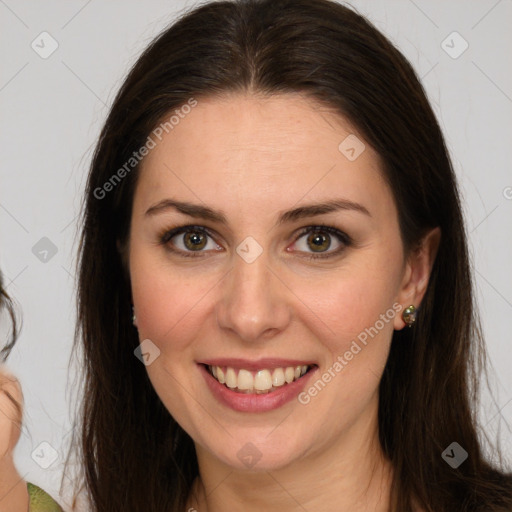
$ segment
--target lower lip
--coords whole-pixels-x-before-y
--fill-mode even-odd
[[[234,391],[219,382],[210,374],[205,365],[199,364],[200,369],[212,394],[216,397],[218,401],[234,410],[242,412],[262,412],[274,410],[293,400],[305,387],[311,376],[317,371],[316,367],[310,370],[303,376],[294,382],[287,384],[272,392],[261,394],[247,394]]]

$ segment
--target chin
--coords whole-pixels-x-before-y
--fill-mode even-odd
[[[280,435],[266,429],[264,433],[250,435],[237,437],[221,442],[215,446],[207,446],[208,451],[223,463],[237,471],[248,471],[253,472],[274,471],[283,469],[301,459],[304,455],[306,443],[304,439],[300,442],[295,440],[287,433],[283,431]],[[223,451],[219,451],[219,445],[224,447]]]

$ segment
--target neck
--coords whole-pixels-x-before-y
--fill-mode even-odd
[[[224,465],[196,445],[200,473],[194,484],[187,508],[204,512],[218,512],[243,509],[245,511],[288,512],[300,510],[317,510],[339,512],[347,511],[354,512],[384,512],[388,510],[388,505],[392,474],[391,463],[384,458],[378,439],[378,431],[375,417],[365,425],[353,425],[350,432],[343,433],[335,442],[321,448],[284,467],[275,470],[251,471],[238,471]]]
[[[0,511],[24,512],[28,510],[29,500],[27,485],[24,479],[20,476],[15,467],[12,457],[9,454],[0,459]]]

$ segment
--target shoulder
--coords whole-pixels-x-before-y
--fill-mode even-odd
[[[29,512],[63,512],[61,507],[54,501],[52,497],[39,487],[37,485],[27,482],[27,488],[29,496]]]

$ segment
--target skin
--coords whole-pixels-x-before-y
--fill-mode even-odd
[[[23,405],[23,397],[19,381],[4,367],[0,367],[0,512],[24,512],[28,509],[29,499],[27,488],[27,484],[19,474],[15,466],[13,456],[14,449],[21,435],[21,424],[22,418],[19,410],[15,408],[9,396],[20,404]]]
[[[392,471],[378,444],[378,384],[387,359],[393,330],[406,326],[399,314],[389,321],[326,387],[305,406],[294,400],[273,411],[261,413],[237,412],[219,403],[206,386],[196,362],[215,357],[237,357],[254,360],[265,356],[315,361],[321,376],[360,334],[396,303],[404,307],[421,304],[441,234],[436,228],[427,235],[418,250],[404,255],[393,196],[382,176],[379,156],[347,120],[297,93],[264,98],[250,94],[236,94],[204,99],[166,135],[144,160],[133,203],[129,248],[129,272],[140,340],[151,339],[161,353],[146,369],[153,385],[164,405],[195,442],[200,472],[187,505],[200,511],[217,512],[228,510],[267,511],[323,510],[328,511],[385,511]],[[306,258],[315,253],[305,234],[299,240],[299,229],[322,224],[334,227],[348,234],[355,242],[330,258],[313,260]],[[207,227],[213,234],[200,257],[188,258],[169,252],[169,245],[185,251],[182,233],[165,244],[158,243],[161,232],[187,223]],[[370,215],[353,210],[341,210],[280,225],[275,224],[279,213],[296,207],[341,198],[363,205]],[[226,214],[228,225],[192,218],[171,208],[151,216],[144,212],[165,198],[205,205]],[[261,255],[250,265],[236,253],[236,247],[249,235],[264,249]],[[357,159],[351,162],[337,147],[350,134],[355,134],[367,147]],[[250,441],[261,452],[261,459],[249,470],[236,455]],[[344,245],[332,234],[330,253]]]

